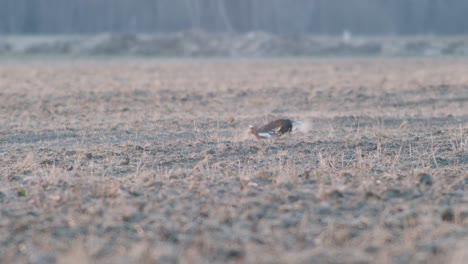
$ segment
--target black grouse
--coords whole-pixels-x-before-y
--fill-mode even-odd
[[[254,135],[258,139],[263,139],[276,138],[297,129],[303,123],[300,121],[294,121],[287,119],[278,119],[265,125],[260,127],[254,126],[250,126],[250,130],[249,133]]]

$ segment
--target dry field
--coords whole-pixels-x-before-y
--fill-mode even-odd
[[[414,59],[227,60],[150,60],[136,59],[60,61],[4,61],[0,66],[0,263],[209,263],[213,262],[258,263],[461,263],[468,258],[468,60]],[[260,124],[278,117],[286,117],[306,122],[301,131],[272,141],[258,141],[247,134],[249,124]]]

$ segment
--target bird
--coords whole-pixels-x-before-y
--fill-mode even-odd
[[[277,138],[285,134],[296,130],[302,125],[302,121],[295,121],[288,119],[278,119],[273,121],[272,121],[265,125],[260,127],[254,126],[249,126],[249,134],[253,135],[258,139],[264,139]]]

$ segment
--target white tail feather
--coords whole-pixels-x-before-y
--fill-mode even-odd
[[[296,131],[301,129],[303,127],[304,123],[303,121],[292,121],[292,131]]]
[[[269,133],[258,133],[258,136],[265,138],[270,138],[273,136]]]

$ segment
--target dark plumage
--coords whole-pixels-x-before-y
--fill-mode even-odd
[[[257,137],[257,139],[263,139],[279,137],[296,129],[302,122],[289,120],[290,119],[278,119],[263,126],[259,127],[254,126],[250,126],[250,130],[249,133]]]

